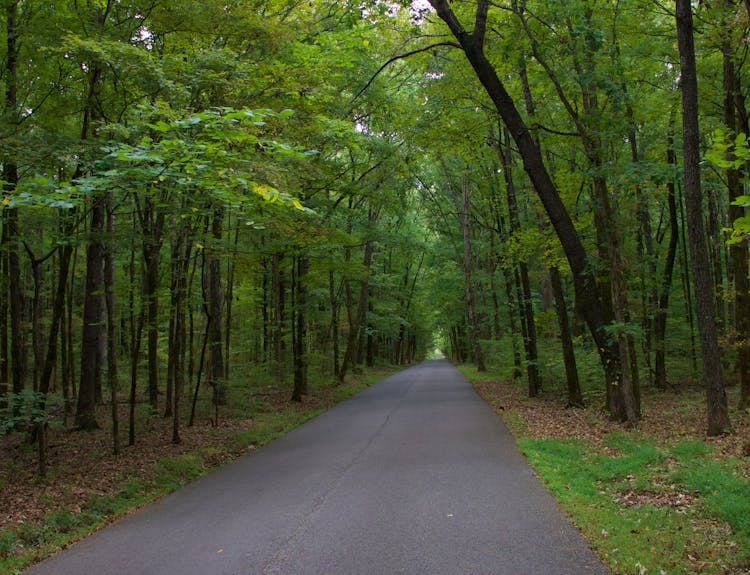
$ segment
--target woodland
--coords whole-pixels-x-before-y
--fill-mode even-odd
[[[309,402],[316,393],[374,366],[403,365],[439,355],[522,382],[529,397],[551,396],[574,408],[592,404],[627,429],[639,428],[643,391],[701,388],[705,399],[703,434],[726,435],[750,407],[749,178],[750,161],[747,59],[750,1],[661,2],[654,0],[499,1],[149,0],[2,1],[0,156],[3,192],[0,249],[0,427],[36,447],[39,475],[47,474],[49,433],[107,428],[114,453],[124,452],[148,431],[142,414],[164,418],[170,442],[177,444],[198,416],[214,424],[258,394],[258,382],[275,382],[291,402]]]

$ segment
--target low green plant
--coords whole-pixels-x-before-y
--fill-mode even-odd
[[[712,451],[710,447],[701,442],[681,442],[673,448],[672,453],[680,464],[679,469],[672,474],[671,478],[698,494],[706,507],[716,516],[730,525],[735,537],[739,540],[743,560],[750,564],[750,480],[742,472],[740,462],[731,458],[722,460],[712,459]]]
[[[692,556],[703,565],[701,573],[720,575],[726,571],[728,561],[736,562],[737,558],[722,556],[715,549],[706,547],[694,529],[689,528],[691,518],[718,516],[731,524],[730,509],[737,508],[733,518],[738,521],[736,534],[744,541],[743,530],[747,528],[748,504],[747,479],[743,487],[734,482],[730,487],[730,476],[711,467],[702,473],[694,464],[701,456],[697,445],[681,446],[677,452],[694,454],[690,465],[672,478],[683,489],[705,491],[700,504],[687,509],[649,503],[647,496],[642,503],[627,504],[633,494],[658,492],[661,479],[668,473],[665,464],[665,454],[652,444],[635,435],[614,432],[605,439],[605,444],[615,452],[608,455],[598,451],[587,441],[523,438],[518,445],[544,481],[614,574],[623,575],[649,573],[692,574],[695,568],[685,557]]]
[[[320,414],[323,410],[309,410],[302,412],[297,412],[285,414],[266,414],[260,418],[255,420],[250,428],[235,435],[233,440],[237,448],[241,449],[245,449],[251,446],[256,447],[260,447],[281,436],[316,416]]]

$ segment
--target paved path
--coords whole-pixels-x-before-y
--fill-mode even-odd
[[[566,519],[517,451],[509,433],[456,369],[443,360],[425,363],[392,376],[264,448],[192,484],[143,511],[121,521],[29,571],[28,575],[251,575],[259,574],[352,575],[560,575],[607,574],[605,569]]]

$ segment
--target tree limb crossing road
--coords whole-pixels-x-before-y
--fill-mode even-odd
[[[520,455],[510,434],[457,370],[446,361],[432,361],[410,368],[377,384],[262,449],[194,483],[142,511],[119,522],[27,572],[31,575],[253,575],[257,574],[362,575],[559,575],[606,574],[606,569],[563,515]]]

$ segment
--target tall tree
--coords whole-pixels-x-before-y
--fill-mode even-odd
[[[474,32],[468,32],[457,17],[447,0],[429,0],[439,17],[446,23],[488,94],[518,147],[526,171],[558,236],[573,273],[576,295],[592,336],[597,346],[608,386],[627,388],[630,382],[624,378],[618,343],[608,336],[607,329],[609,320],[604,311],[588,255],[574,226],[569,213],[546,167],[540,150],[495,68],[484,53],[485,28],[489,4],[487,0],[476,1],[475,24]],[[626,402],[610,403],[612,417],[636,425],[637,415],[633,405]]]
[[[716,311],[708,259],[703,218],[703,203],[700,176],[700,143],[698,113],[698,89],[691,0],[676,0],[676,22],[680,61],[682,98],[683,144],[683,173],[693,282],[697,307],[697,315],[703,363],[703,372],[707,401],[707,431],[710,436],[723,434],[731,429],[719,350],[716,323]]]

